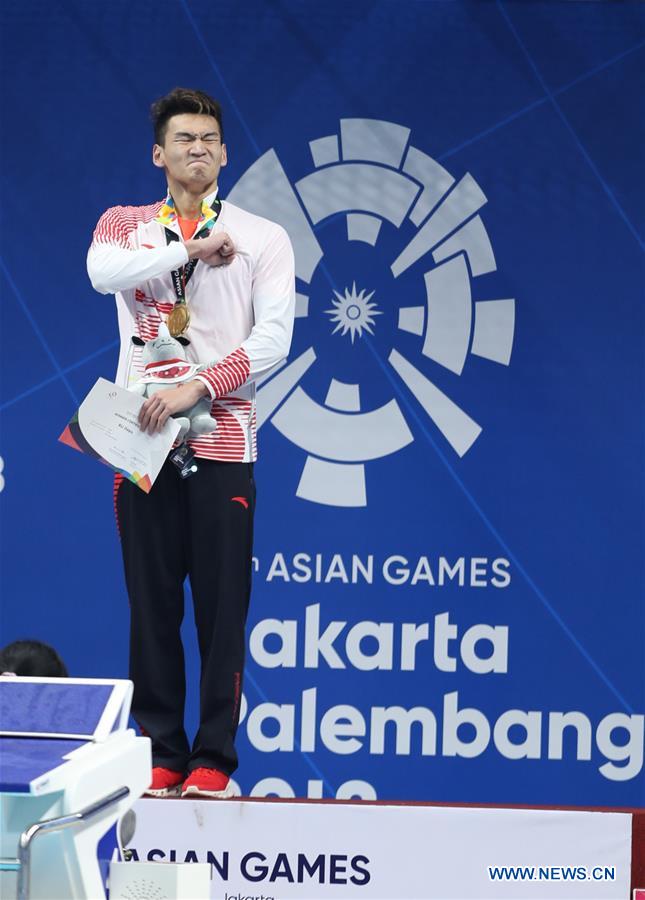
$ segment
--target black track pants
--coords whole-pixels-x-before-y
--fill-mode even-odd
[[[131,613],[130,652],[130,678],[135,682],[132,715],[152,740],[153,764],[181,771],[207,766],[230,774],[238,766],[234,742],[239,716],[245,643],[245,626],[250,592],[253,522],[255,495],[252,464],[199,460],[197,473],[183,481],[173,464],[166,461],[149,495],[125,479],[117,488],[115,499]],[[191,750],[184,728],[185,670],[180,628],[184,613],[184,581],[187,575],[190,579],[201,660],[200,701],[200,726]]]

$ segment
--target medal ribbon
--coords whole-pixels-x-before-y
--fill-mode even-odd
[[[185,288],[193,274],[198,261],[197,259],[190,259],[180,270],[171,270],[171,277],[175,294],[177,298],[177,304],[186,304]],[[209,209],[214,215],[205,222],[202,225],[198,231],[193,237],[193,239],[201,239],[207,237],[218,218],[220,213],[222,204],[220,198],[216,197],[212,205]],[[179,241],[180,239],[176,233],[167,227],[165,227],[165,232],[167,245],[174,241]]]

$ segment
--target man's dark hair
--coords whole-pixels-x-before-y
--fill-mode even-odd
[[[221,105],[207,94],[201,91],[177,87],[168,94],[155,101],[151,107],[151,117],[153,125],[155,142],[163,146],[168,121],[172,116],[184,114],[197,114],[211,116],[216,119],[219,126],[221,140],[224,141]]]
[[[58,654],[51,645],[35,640],[19,640],[8,645],[0,651],[0,673],[12,672],[20,676],[45,677],[68,677],[67,668]]]

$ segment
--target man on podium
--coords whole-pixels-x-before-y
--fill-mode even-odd
[[[294,258],[289,238],[281,226],[237,208],[219,197],[218,174],[227,161],[220,104],[201,91],[177,88],[151,106],[154,131],[153,164],[164,170],[169,190],[165,199],[147,206],[110,207],[98,221],[86,263],[95,290],[115,294],[121,343],[117,382],[126,388],[143,373],[139,343],[154,339],[164,321],[173,336],[188,339],[188,362],[207,364],[192,380],[157,392],[142,404],[140,426],[151,433],[161,429],[168,417],[190,408],[199,398],[210,397],[217,430],[191,439],[167,459],[149,495],[118,475],[115,480],[115,504],[131,610],[130,676],[134,683],[133,716],[152,741],[153,776],[148,795],[231,797],[230,776],[238,764],[234,741],[239,718],[245,643],[245,626],[251,583],[252,534],[255,499],[253,464],[256,458],[255,380],[287,356],[292,335],[295,301]],[[184,729],[185,670],[180,628],[184,611],[184,578],[190,578],[201,661],[199,730],[190,745]]]

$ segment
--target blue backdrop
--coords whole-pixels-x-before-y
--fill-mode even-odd
[[[644,804],[643,715],[645,709],[643,311],[645,5],[628,2],[437,2],[251,0],[243,5],[191,0],[31,1],[3,6],[3,96],[2,399],[2,642],[30,635],[54,643],[77,676],[126,676],[128,612],[112,510],[110,472],[56,442],[65,424],[98,376],[114,377],[117,355],[115,303],[92,292],[83,261],[95,222],[107,206],[159,200],[165,188],[150,160],[149,102],[177,85],[199,87],[222,99],[229,159],[220,184],[234,202],[284,222],[297,249],[298,313],[290,361],[261,386],[255,575],[238,781],[243,792],[457,801],[626,805]],[[195,724],[197,654],[188,604],[189,727]]]

